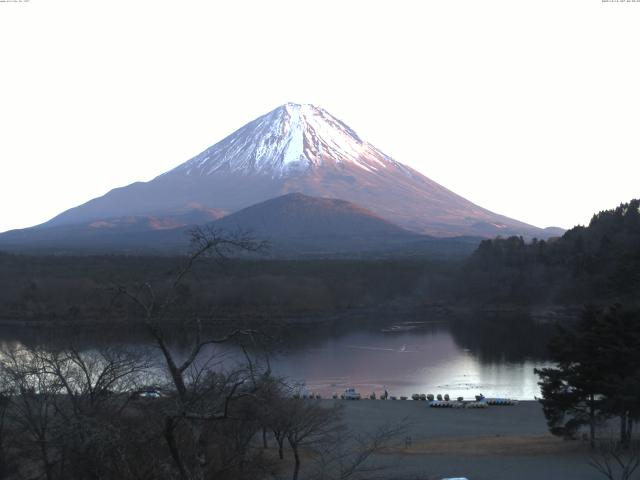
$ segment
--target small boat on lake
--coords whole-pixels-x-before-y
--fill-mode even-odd
[[[437,400],[433,400],[435,401],[430,401],[428,405],[432,408],[462,408],[466,407],[464,402],[454,401],[449,401],[443,400],[441,401]]]
[[[483,401],[489,405],[498,406],[510,406],[517,405],[518,401],[513,399],[507,398],[485,398]]]
[[[508,406],[517,405],[518,401],[513,399],[507,398],[502,398],[496,397],[488,398],[483,395],[483,394],[476,395],[476,402],[483,402],[488,405],[503,406]]]

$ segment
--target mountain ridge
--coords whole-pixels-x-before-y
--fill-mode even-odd
[[[192,204],[196,203],[206,208],[232,213],[252,205],[293,192],[299,192],[312,197],[343,199],[370,210],[376,215],[405,229],[421,234],[443,237],[466,236],[488,237],[516,235],[544,238],[557,234],[484,209],[385,154],[363,139],[343,122],[319,107],[289,103],[255,119],[189,160],[147,182],[138,182],[114,189],[104,195],[61,213],[37,228],[45,228],[127,216],[171,216],[180,214]]]
[[[439,239],[411,232],[386,221],[365,208],[343,200],[311,197],[298,193],[292,193],[256,204],[224,217],[206,223],[206,227],[225,235],[246,235],[269,244],[269,248],[258,256],[266,258],[378,258],[420,256],[440,256],[457,257],[470,254],[480,242],[481,238],[463,238]],[[175,217],[121,217],[80,224],[16,230],[0,236],[0,247],[16,252],[68,253],[101,254],[107,252],[125,254],[173,254],[187,251],[192,228],[202,225],[198,212]],[[176,223],[191,218],[195,223],[188,225]],[[214,217],[219,212],[204,212]]]

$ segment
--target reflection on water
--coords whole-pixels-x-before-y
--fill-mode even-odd
[[[540,394],[533,368],[547,365],[544,359],[533,354],[530,349],[520,349],[518,357],[501,342],[507,340],[496,337],[497,342],[489,346],[484,338],[469,334],[457,339],[460,325],[442,324],[391,333],[379,330],[358,331],[323,340],[321,344],[282,352],[271,359],[274,371],[305,384],[312,391],[326,395],[344,390],[347,386],[354,386],[364,395],[375,392],[379,395],[386,388],[392,396],[410,396],[414,393],[448,393],[453,397],[471,398],[479,393],[489,396],[506,396],[519,399],[532,399]],[[511,341],[519,344],[519,334],[527,336],[523,330],[513,334]],[[534,342],[530,341],[529,346],[534,348]],[[544,342],[539,349],[544,351]],[[535,344],[534,353],[539,348]]]
[[[303,383],[311,390],[326,396],[353,386],[365,396],[374,391],[379,395],[386,388],[392,396],[410,396],[414,393],[448,393],[453,397],[471,398],[479,393],[489,396],[506,396],[519,399],[532,399],[540,394],[533,368],[545,366],[546,344],[551,330],[550,326],[538,325],[525,318],[475,318],[436,323],[404,322],[368,325],[357,330],[341,329],[339,333],[334,329],[311,331],[310,327],[297,330],[289,330],[284,341],[270,355],[270,363],[275,374],[287,377],[291,381]],[[92,348],[104,342],[113,342],[146,349],[150,345],[144,331],[112,329],[109,333],[97,330],[74,334],[75,344],[81,343],[84,348]],[[0,345],[15,342],[48,346],[63,345],[68,339],[69,332],[50,332],[7,329],[0,331]],[[228,345],[223,347],[217,346],[217,352],[224,353],[224,362],[242,361],[243,356],[239,349]],[[175,335],[174,350],[185,355],[189,342],[183,335]]]

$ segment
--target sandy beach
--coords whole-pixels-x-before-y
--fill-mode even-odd
[[[389,466],[384,473],[384,478],[426,480],[463,476],[473,480],[532,480],[537,479],[596,480],[602,477],[587,463],[589,459],[587,446],[579,441],[564,441],[549,434],[541,407],[536,401],[526,401],[514,406],[491,407],[486,409],[430,409],[427,402],[413,401],[382,401],[362,400],[357,401],[337,401],[345,406],[344,419],[349,427],[360,432],[372,431],[380,425],[404,421],[409,425],[406,434],[374,459],[377,464]],[[334,400],[323,400],[330,406]]]

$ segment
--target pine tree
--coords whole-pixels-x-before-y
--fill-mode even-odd
[[[597,423],[602,420],[616,416],[620,417],[620,443],[627,444],[630,440],[633,422],[640,418],[640,326],[640,319],[637,312],[625,311],[618,305],[607,310],[595,307],[587,307],[578,323],[572,328],[561,327],[550,345],[551,356],[557,367],[536,370],[543,397],[540,401],[552,434],[572,438],[584,426],[588,426],[591,445],[595,444]]]

